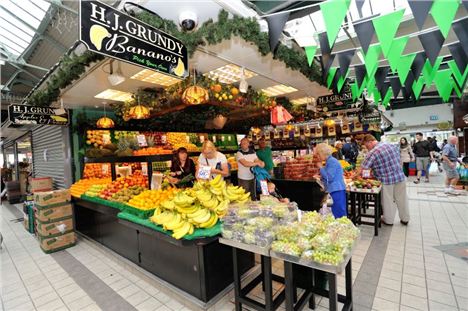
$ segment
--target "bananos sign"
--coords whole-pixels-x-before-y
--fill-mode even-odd
[[[178,78],[185,78],[188,74],[188,60],[187,49],[180,40],[142,22],[126,14],[98,1],[92,1],[82,0],[80,3],[80,40],[92,51],[137,65],[171,75]]]

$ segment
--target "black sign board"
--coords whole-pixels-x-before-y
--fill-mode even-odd
[[[181,41],[141,21],[98,1],[81,0],[80,3],[80,40],[86,45],[89,50],[153,70],[155,70],[179,78],[185,78],[188,74],[188,60],[187,49]]]
[[[317,106],[321,109],[319,110],[328,111],[333,111],[340,110],[349,109],[351,104],[352,104],[352,93],[350,92],[343,92],[343,93],[339,95],[335,94],[317,97]]]
[[[13,124],[42,125],[69,125],[69,114],[67,109],[59,108],[43,107],[24,105],[13,104],[8,107],[9,119]]]

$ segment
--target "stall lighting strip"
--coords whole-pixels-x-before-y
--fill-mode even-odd
[[[139,80],[139,81],[151,83],[163,86],[170,86],[177,83],[181,81],[180,79],[174,78],[160,73],[149,69],[144,69],[132,76],[131,79]]]
[[[124,102],[132,99],[132,93],[115,90],[111,89],[108,89],[94,96],[96,98],[110,100],[116,101],[120,101]]]
[[[281,84],[273,86],[263,89],[262,88],[262,92],[271,97],[290,93],[297,91],[298,91],[296,88],[288,86]]]
[[[240,81],[242,77],[242,68],[234,64],[229,64],[224,66],[223,66],[213,70],[205,74],[204,75],[213,80],[217,80],[222,83],[231,84]],[[258,75],[250,70],[244,69],[244,79],[248,79]]]

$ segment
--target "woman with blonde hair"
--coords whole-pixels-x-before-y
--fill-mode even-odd
[[[202,148],[202,152],[198,158],[197,173],[196,175],[199,179],[199,172],[202,167],[210,167],[211,179],[220,174],[223,178],[229,176],[230,172],[229,171],[227,159],[225,155],[220,152],[218,152],[213,142],[208,140],[203,143]]]
[[[337,159],[332,156],[332,149],[328,144],[320,143],[315,147],[314,151],[320,160],[317,164],[320,168],[321,180],[325,187],[325,189],[331,196],[333,200],[332,211],[335,218],[339,218],[347,215],[347,210],[346,187],[344,182],[342,166]],[[322,161],[325,161],[325,166],[322,165]]]

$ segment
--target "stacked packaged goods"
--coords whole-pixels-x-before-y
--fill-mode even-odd
[[[35,213],[37,234],[41,249],[46,253],[51,253],[73,246],[75,243],[75,236],[73,222],[73,215],[70,190],[68,188],[63,190],[59,190],[34,193]]]

